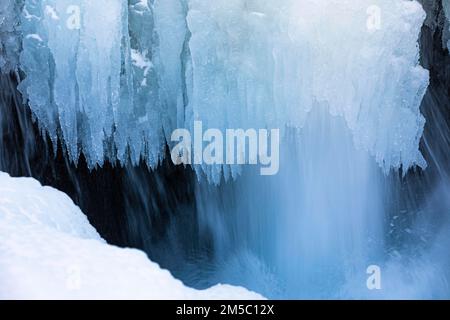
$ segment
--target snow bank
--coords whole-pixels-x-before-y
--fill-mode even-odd
[[[261,299],[261,296],[241,288],[219,285],[207,290],[199,291],[185,287],[181,282],[173,278],[168,271],[160,269],[158,265],[150,261],[144,253],[133,249],[122,249],[106,244],[79,209],[66,194],[49,187],[42,187],[36,180],[29,178],[12,178],[8,175],[0,172],[0,299]]]

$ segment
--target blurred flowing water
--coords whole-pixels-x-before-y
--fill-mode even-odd
[[[82,154],[76,166],[71,162],[61,141],[56,144],[32,121],[31,112],[17,89],[22,73],[1,74],[0,111],[0,169],[16,176],[32,176],[69,194],[88,216],[91,222],[109,243],[139,248],[191,287],[203,288],[218,283],[241,285],[271,298],[394,298],[450,298],[450,127],[450,54],[442,45],[445,18],[442,7],[432,1],[422,0],[427,16],[420,38],[421,65],[430,71],[430,84],[421,105],[421,111],[427,121],[420,148],[428,165],[427,169],[395,170],[386,173],[371,154],[355,142],[354,134],[342,116],[332,115],[327,104],[317,105],[309,112],[303,128],[287,127],[281,143],[279,175],[271,177],[259,176],[259,168],[245,167],[238,179],[213,186],[204,176],[190,168],[176,167],[166,158],[157,169],[149,169],[143,158],[138,164],[124,166],[112,159],[100,167],[92,168]],[[382,290],[368,290],[366,270],[371,264],[381,267]]]

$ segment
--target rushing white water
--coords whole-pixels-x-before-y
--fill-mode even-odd
[[[20,46],[19,25],[20,17],[21,0],[15,1],[2,1],[0,4],[0,72],[5,73],[16,70],[17,69]]]

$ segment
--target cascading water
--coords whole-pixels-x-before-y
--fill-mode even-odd
[[[272,298],[442,298],[450,295],[450,256],[444,248],[450,242],[448,186],[448,124],[441,120],[448,112],[448,93],[433,94],[438,82],[419,63],[418,37],[426,15],[417,1],[395,0],[291,0],[273,1],[237,0],[91,1],[24,0],[2,4],[2,11],[0,65],[4,74],[13,71],[40,131],[47,135],[58,156],[51,168],[58,186],[60,167],[76,189],[71,193],[81,204],[97,202],[86,190],[102,192],[103,198],[117,197],[121,217],[114,223],[121,236],[110,236],[119,244],[139,247],[189,285],[202,288],[221,282],[245,286]],[[261,177],[259,167],[197,164],[187,168],[169,166],[166,146],[172,147],[171,132],[178,127],[193,130],[193,121],[202,121],[205,127],[224,131],[229,128],[281,129],[279,174]],[[441,13],[439,48],[448,61],[445,45],[448,1],[423,4]],[[382,268],[382,290],[367,290],[367,270],[371,264]],[[0,170],[13,171],[8,149],[0,143]],[[103,212],[102,219],[90,218],[101,225],[114,219]],[[0,102],[17,105],[16,92]],[[2,91],[11,92],[10,82],[2,75]],[[36,174],[27,160],[21,174]],[[101,211],[103,207],[87,205],[89,209]],[[28,146],[31,138],[25,133],[24,144]],[[31,130],[20,121],[22,130]],[[11,131],[4,123],[3,131]]]
[[[383,225],[384,217],[383,190],[384,174],[373,159],[365,152],[355,148],[351,134],[342,118],[330,115],[328,110],[319,108],[309,114],[305,127],[298,131],[289,132],[283,141],[279,174],[269,178],[259,176],[257,170],[247,169],[233,186],[213,193],[210,186],[201,184],[198,188],[200,222],[210,233],[218,247],[215,251],[219,264],[219,280],[236,284],[244,283],[249,287],[270,297],[309,298],[320,298],[339,297],[339,288],[350,278],[364,274],[368,266],[380,260],[383,252]],[[252,271],[242,270],[242,266],[250,267]],[[235,265],[227,265],[228,260],[232,260]],[[361,281],[361,287],[365,286],[365,281]]]

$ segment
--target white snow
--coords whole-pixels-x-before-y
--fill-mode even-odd
[[[89,223],[86,217],[67,195],[52,188],[41,186],[36,180],[29,178],[11,178],[8,174],[0,173],[0,299],[263,299],[260,295],[250,292],[243,288],[220,285],[201,291],[188,288],[154,263],[150,261],[143,252],[133,249],[123,249],[106,244],[96,231]]]

